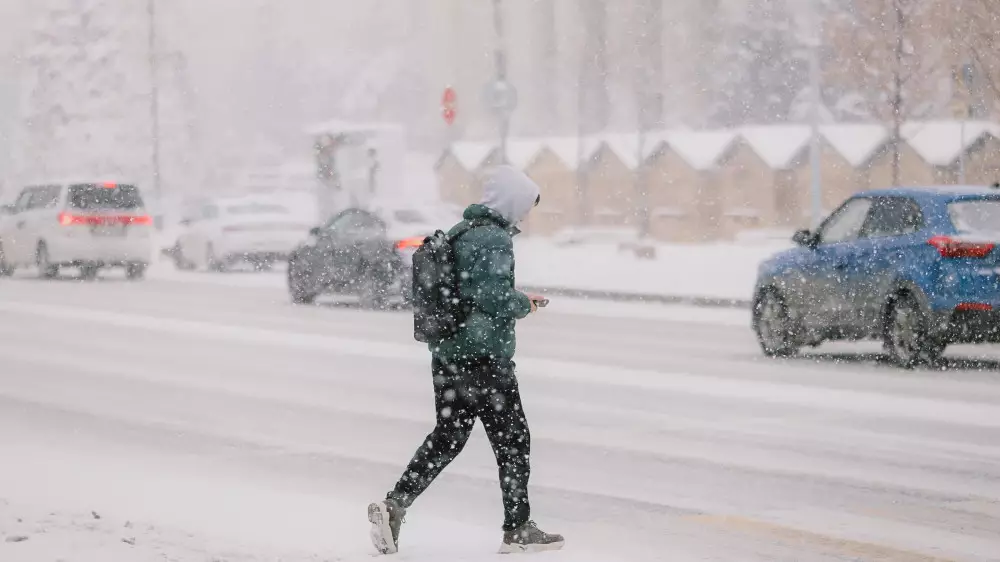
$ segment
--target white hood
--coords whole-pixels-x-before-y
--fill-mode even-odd
[[[493,168],[488,172],[484,182],[483,193],[481,204],[497,212],[514,226],[524,220],[532,209],[540,193],[539,186],[524,173],[510,166],[503,165]]]

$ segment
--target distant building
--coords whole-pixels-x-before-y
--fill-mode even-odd
[[[525,229],[527,235],[549,235],[580,226],[635,230],[644,227],[653,239],[678,242],[698,242],[731,239],[747,230],[792,230],[809,226],[810,170],[809,162],[810,128],[800,125],[775,125],[699,131],[680,129],[652,132],[640,148],[636,134],[611,133],[586,136],[580,144],[575,137],[515,138],[510,141],[509,161],[540,183],[546,204],[530,217]],[[961,140],[962,123],[952,120],[905,122],[902,128],[901,185],[914,186],[957,183],[959,157],[964,154],[968,184],[989,184],[1000,179],[1000,123],[971,120],[964,125],[964,144]],[[821,172],[824,210],[828,213],[854,192],[892,185],[888,127],[873,123],[823,125],[821,132]],[[474,141],[456,143],[441,155],[437,167],[442,199],[460,206],[478,200],[480,172],[496,161],[495,143]],[[647,196],[641,199],[635,185],[639,170],[646,176]],[[585,168],[580,173],[575,156],[584,153]]]

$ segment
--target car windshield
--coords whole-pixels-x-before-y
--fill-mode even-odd
[[[252,204],[247,204],[230,206],[226,208],[226,212],[231,215],[244,215],[267,214],[288,214],[289,210],[283,206],[275,204],[270,204],[254,203]]]
[[[136,186],[125,184],[76,184],[69,187],[69,206],[74,209],[87,210],[102,210],[107,209],[130,210],[138,209],[143,206],[143,202]]]
[[[384,237],[386,232],[385,224],[378,218],[367,212],[354,210],[344,212],[327,222],[326,228],[332,231],[335,235],[344,239],[358,240],[380,238]]]
[[[403,224],[425,224],[429,222],[428,216],[419,211],[414,209],[400,209],[394,211],[393,215],[394,221]]]
[[[963,233],[1000,233],[1000,199],[977,199],[954,202],[948,205],[949,217],[956,230]]]

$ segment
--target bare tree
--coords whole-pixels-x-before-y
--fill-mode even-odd
[[[979,106],[983,113],[996,114],[1000,113],[1000,29],[996,15],[996,6],[994,0],[966,0],[960,3],[940,2],[936,7],[935,19],[949,34],[950,53],[954,67],[959,68],[965,65],[971,65],[973,84],[962,84],[976,91],[965,92],[969,97],[970,105]]]
[[[606,130],[610,119],[610,104],[608,88],[609,61],[607,27],[608,14],[605,0],[581,0],[580,7],[584,30],[583,61],[581,80],[581,100],[580,118],[583,123],[582,127],[589,132]]]
[[[946,45],[937,26],[933,25],[934,1],[922,0],[856,0],[851,10],[830,20],[827,31],[839,55],[831,60],[826,75],[842,90],[862,99],[868,116],[889,124],[893,183],[898,185],[900,178],[900,154],[903,123],[908,120],[927,116],[939,111],[938,86],[944,73],[949,71],[942,58]]]
[[[605,130],[609,123],[610,104],[607,84],[608,62],[607,9],[604,0],[581,0],[578,7],[584,32],[581,36],[578,79],[577,116],[577,186],[579,192],[579,215],[581,224],[588,224],[591,217],[591,203],[589,195],[589,166],[583,138],[592,133]]]
[[[559,90],[558,39],[557,20],[555,0],[542,0],[534,4],[537,15],[535,22],[536,35],[539,47],[538,51],[539,63],[537,67],[536,83],[539,87],[539,98],[536,108],[541,111],[533,117],[537,122],[537,131],[546,135],[550,135],[558,131],[560,114],[558,104]]]

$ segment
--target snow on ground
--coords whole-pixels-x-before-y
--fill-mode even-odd
[[[79,511],[65,511],[63,501],[52,502],[53,509],[42,508],[37,502],[17,503],[0,498],[0,561],[20,562],[92,561],[97,562],[162,562],[166,560],[203,560],[207,562],[282,560],[289,561],[319,561],[324,559],[313,554],[301,553],[293,559],[288,552],[275,551],[266,547],[238,550],[207,538],[143,521],[126,519],[115,514],[99,513],[93,510]]]
[[[517,279],[519,284],[543,287],[687,297],[701,297],[731,299],[747,299],[751,297],[759,263],[775,253],[789,248],[791,244],[777,241],[739,244],[733,243],[674,245],[656,245],[656,259],[641,259],[613,244],[592,244],[564,247],[539,239],[525,239],[516,245]]]
[[[632,319],[662,320],[700,324],[714,324],[744,327],[749,326],[749,314],[746,310],[654,303],[618,302],[607,300],[555,296],[550,298],[551,302],[547,310],[558,314],[594,317]],[[160,264],[150,269],[150,278],[174,282],[208,284],[246,288],[274,289],[275,300],[286,300],[285,268],[277,267],[271,272],[234,272],[226,273],[177,271],[170,264]],[[351,302],[351,297],[321,297],[324,302]]]
[[[1,562],[316,561],[372,561],[364,507],[392,484],[433,421],[427,351],[413,341],[408,315],[365,311],[347,306],[292,306],[277,288],[225,285],[238,279],[281,281],[281,275],[174,274],[140,283],[105,278],[98,282],[40,281],[24,271],[0,288],[0,545]],[[775,562],[994,560],[999,549],[1000,385],[996,347],[977,363],[950,350],[946,369],[899,373],[854,344],[782,361],[763,360],[747,324],[733,325],[746,311],[728,311],[707,326],[688,318],[694,308],[560,300],[518,326],[519,380],[533,435],[532,512],[542,526],[568,536],[566,551],[530,557],[541,562]],[[408,515],[399,562],[510,562],[495,552],[500,538],[496,466],[480,428],[466,450]]]
[[[693,297],[747,300],[751,297],[759,264],[776,253],[791,247],[790,243],[777,240],[708,244],[675,245],[665,244],[656,245],[656,259],[640,259],[631,252],[622,250],[615,244],[605,243],[565,246],[546,239],[525,238],[516,244],[517,281],[520,286],[677,297]],[[195,273],[173,274],[169,261],[160,261],[154,268],[154,275],[168,276],[172,279],[202,279],[208,275],[216,281],[251,287],[270,287],[285,284],[283,268],[276,268],[271,274],[259,275],[251,271],[235,271],[226,275]]]
[[[23,489],[2,487],[0,502],[0,561],[15,562],[91,561],[96,562],[210,561],[215,562],[319,562],[368,559],[372,552],[365,543],[368,527],[363,503],[351,504],[329,496],[291,492],[243,477],[230,467],[190,466],[193,461],[122,455],[120,450],[88,442],[97,449],[84,452],[78,444],[32,443],[14,439],[5,450],[22,460],[0,467],[0,481],[22,483]],[[415,524],[407,526],[407,545],[412,553],[425,551],[431,542],[413,536],[436,527],[463,534],[463,539],[451,541],[455,560],[483,561],[494,558],[484,553],[484,544],[498,543],[497,533],[453,521],[438,521],[424,516]],[[402,556],[400,560],[425,560],[419,556]]]
[[[720,309],[696,306],[649,303],[636,303],[607,301],[592,299],[553,297],[547,310],[553,313],[600,318],[662,320],[690,324],[710,324],[743,327],[750,327],[750,314],[748,310],[736,309]]]

